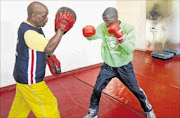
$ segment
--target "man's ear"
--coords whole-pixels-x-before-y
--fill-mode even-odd
[[[36,14],[34,13],[32,13],[31,17],[34,21],[36,18]]]

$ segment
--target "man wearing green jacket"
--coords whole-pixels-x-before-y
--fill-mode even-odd
[[[112,78],[117,77],[136,97],[139,101],[143,110],[147,114],[147,118],[156,118],[156,117],[150,104],[148,101],[147,97],[142,89],[138,86],[132,63],[133,57],[133,52],[135,49],[135,31],[134,27],[126,23],[122,22],[118,19],[118,13],[116,9],[112,7],[109,7],[104,11],[102,16],[104,21],[104,22],[99,25],[98,25],[96,29],[92,26],[88,25],[83,28],[83,35],[89,40],[102,39],[101,54],[102,58],[104,62],[101,67],[96,83],[91,96],[89,109],[88,114],[83,118],[97,118],[97,116],[99,108],[99,104],[101,96],[102,91],[110,81]]]

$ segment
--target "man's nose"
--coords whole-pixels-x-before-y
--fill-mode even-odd
[[[48,21],[48,17],[46,17],[46,23]]]

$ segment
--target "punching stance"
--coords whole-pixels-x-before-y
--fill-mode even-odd
[[[101,55],[104,62],[101,67],[101,69],[97,78],[95,86],[92,92],[90,100],[90,104],[88,114],[83,118],[97,118],[99,108],[99,104],[101,96],[102,90],[105,88],[112,78],[117,77],[136,97],[139,101],[141,105],[142,108],[147,115],[148,118],[156,118],[156,117],[150,104],[149,103],[147,98],[143,90],[138,86],[137,82],[133,68],[132,62],[131,62],[133,58],[133,52],[135,49],[135,31],[134,27],[124,22],[121,22],[118,18],[118,13],[116,9],[111,7],[108,7],[103,13],[102,17],[104,21],[104,22],[99,25],[96,29],[92,26],[88,25],[83,28],[83,35],[89,40],[94,40],[99,38],[102,39]]]
[[[61,40],[63,34],[71,29],[76,19],[76,15],[71,9],[64,7],[59,9],[56,15],[55,24],[55,35],[49,40],[45,37],[43,32],[41,28],[45,26],[48,20],[47,16],[48,14],[48,8],[43,4],[39,2],[33,2],[27,7],[28,17],[26,21],[22,22],[18,30],[18,40],[16,50],[16,58],[13,75],[15,79],[16,83],[16,94],[8,117],[13,118],[17,117],[26,118],[32,109],[32,111],[37,118],[58,118],[60,117],[57,100],[46,84],[43,79],[45,75],[46,61],[47,58],[50,69],[53,75],[60,74],[60,63],[53,53],[56,48]]]

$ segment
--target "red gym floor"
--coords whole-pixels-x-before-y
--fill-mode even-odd
[[[138,82],[139,86],[144,90],[158,118],[180,118],[180,57],[176,56],[172,59],[165,61],[155,59],[151,57],[150,52],[134,51],[134,58],[133,62],[134,68]],[[58,100],[60,113],[62,118],[82,118],[87,113],[90,100],[90,96],[98,74],[100,69],[101,64],[97,64],[89,67],[82,68],[64,73],[57,77],[49,76],[45,78],[47,84],[51,90]],[[129,90],[116,78],[114,78],[103,91],[100,106],[99,115],[98,113],[99,118],[145,118],[145,115],[141,108],[139,103]],[[14,98],[15,92],[15,85],[6,87],[0,88],[0,118],[6,118],[7,116]],[[34,118],[32,111],[27,118]]]

